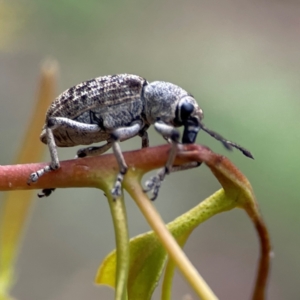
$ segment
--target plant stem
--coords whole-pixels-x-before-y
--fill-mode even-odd
[[[218,299],[210,288],[187,257],[171,234],[167,229],[163,221],[148,197],[143,191],[140,184],[138,183],[137,179],[132,176],[128,176],[126,184],[127,190],[138,206],[151,227],[157,235],[160,241],[168,253],[170,258],[172,259],[183,275],[190,284],[197,294],[200,297],[204,300],[214,300]]]
[[[127,300],[127,285],[129,266],[130,258],[128,226],[127,225],[126,209],[124,203],[124,198],[123,194],[119,199],[113,199],[109,188],[106,192],[113,220],[114,227],[115,233],[117,258],[116,269],[115,297],[115,300]]]

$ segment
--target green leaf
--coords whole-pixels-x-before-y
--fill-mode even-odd
[[[154,233],[152,231],[138,236],[130,240],[130,262],[128,282],[128,297],[130,300],[143,299],[150,299],[161,275],[167,258],[167,253]],[[187,239],[193,229],[197,227],[202,222],[206,220],[210,217],[218,213],[235,207],[235,201],[225,201],[226,195],[222,189],[189,211],[168,224],[167,227],[180,244]],[[115,282],[116,254],[115,250],[105,258],[96,275],[96,283],[107,285],[114,287]]]
[[[129,265],[128,290],[128,297],[130,300],[139,299],[151,299],[151,296],[157,284],[163,270],[164,265],[167,258],[166,252],[152,231],[138,236],[130,240],[130,261]],[[114,288],[116,275],[115,271],[116,269],[116,251],[114,250],[105,258],[99,269],[95,280],[97,284],[103,284]]]

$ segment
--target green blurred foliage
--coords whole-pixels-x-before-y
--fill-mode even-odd
[[[9,35],[0,54],[0,84],[1,106],[0,114],[1,164],[10,164],[22,138],[22,129],[30,118],[40,61],[50,55],[60,62],[61,74],[59,92],[83,80],[102,75],[127,72],[138,74],[150,80],[164,80],[178,84],[193,94],[205,112],[205,125],[247,148],[254,154],[255,160],[251,161],[236,151],[229,153],[204,133],[200,133],[197,141],[230,158],[243,172],[251,182],[271,233],[275,255],[270,283],[269,299],[296,299],[300,263],[298,257],[300,243],[299,228],[300,163],[298,157],[299,148],[300,79],[299,24],[300,4],[296,1],[273,1],[255,2],[239,0],[211,1],[207,0],[167,1],[95,1],[73,1],[3,0],[0,4],[18,8],[7,19],[14,30],[9,31],[2,25],[0,31]],[[24,299],[65,299],[98,298],[105,292],[112,298],[112,293],[94,288],[91,283],[98,264],[107,253],[115,247],[111,222],[104,196],[97,191],[83,189],[58,191],[50,198],[37,203],[19,261],[20,274],[15,290],[16,297]],[[193,234],[186,247],[188,255],[221,299],[245,299],[251,290],[258,250],[257,240],[249,223],[244,215],[237,211],[217,217],[205,224]],[[205,167],[196,170],[175,174],[166,179],[156,205],[167,222],[195,205],[198,199],[204,199],[220,187]],[[134,205],[127,200],[131,235],[140,233],[148,229]],[[176,277],[175,294],[180,299],[189,289],[180,277]],[[73,158],[76,149],[59,150],[60,159]],[[122,149],[133,149],[139,147],[139,140],[135,139],[122,144]],[[151,145],[163,143],[163,139],[151,130]],[[98,226],[99,232],[93,230]]]

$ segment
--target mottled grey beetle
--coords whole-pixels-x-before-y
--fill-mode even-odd
[[[127,167],[118,142],[126,140],[138,135],[142,138],[142,147],[148,147],[149,144],[147,130],[152,123],[156,130],[167,140],[171,142],[172,146],[169,158],[163,170],[146,182],[146,192],[152,191],[154,200],[157,196],[160,185],[166,174],[170,172],[175,158],[180,136],[179,132],[175,127],[185,126],[181,143],[194,143],[200,128],[224,144],[227,149],[237,148],[247,156],[253,158],[250,152],[238,145],[225,139],[218,134],[206,128],[201,121],[203,117],[203,113],[192,95],[174,84],[160,81],[149,83],[143,78],[136,75],[121,74],[100,77],[83,82],[63,92],[51,105],[46,114],[46,121],[40,137],[41,141],[49,146],[51,158],[51,164],[31,174],[28,183],[36,182],[43,174],[60,168],[56,147],[70,147],[78,145],[89,145],[96,142],[107,141],[103,146],[85,148],[78,150],[77,157],[100,155],[112,147],[119,166],[119,172],[114,187],[111,192],[114,197],[121,196],[121,186]],[[49,195],[54,189],[45,189],[40,197]]]

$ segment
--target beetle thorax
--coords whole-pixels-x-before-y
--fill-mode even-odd
[[[145,112],[147,120],[150,124],[152,124],[159,119],[165,122],[165,123],[175,125],[173,121],[175,118],[176,108],[181,98],[188,95],[186,91],[179,87],[171,83],[159,81],[155,81],[145,86],[144,90]]]

